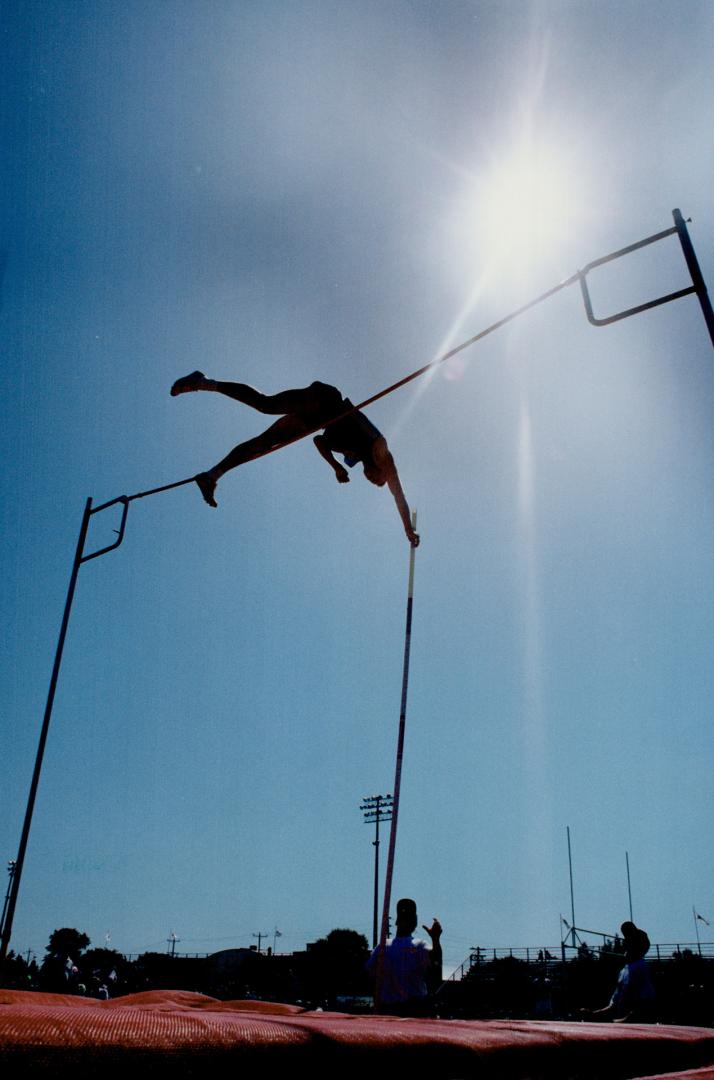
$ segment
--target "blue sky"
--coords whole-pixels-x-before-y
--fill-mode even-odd
[[[4,5],[0,96],[3,149],[3,589],[1,852],[14,858],[82,507],[192,475],[265,426],[260,415],[216,395],[168,396],[172,381],[195,368],[272,392],[322,379],[361,401],[561,280],[592,259],[670,226],[674,206],[686,214],[705,278],[714,281],[712,5],[668,2],[218,2],[28,2]],[[628,915],[624,851],[629,851],[635,917],[657,942],[693,939],[692,906],[714,918],[711,779],[714,520],[714,353],[694,297],[599,330],[589,325],[572,286],[431,375],[377,403],[368,414],[388,437],[424,540],[417,554],[411,678],[394,895],[414,895],[424,920],[442,919],[446,964],[459,964],[472,945],[553,945],[570,906],[565,825],[573,839],[576,922],[610,932]],[[363,796],[393,789],[409,549],[390,498],[357,475],[340,487],[307,440],[224,477],[212,512],[192,485],[132,504],[124,546],[81,570],[12,941],[41,953],[53,928],[69,924],[128,953],[163,947],[172,930],[187,952],[242,946],[278,926],[283,949],[296,949],[339,925],[371,933],[373,835],[358,810]],[[595,310],[608,312],[688,284],[676,238],[592,274]],[[117,523],[94,518],[97,542]]]

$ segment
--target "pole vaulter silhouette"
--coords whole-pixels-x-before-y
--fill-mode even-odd
[[[419,538],[411,524],[409,509],[394,460],[383,435],[336,387],[317,381],[304,388],[286,390],[273,395],[266,395],[245,384],[211,379],[198,370],[175,381],[171,389],[171,396],[200,391],[217,392],[267,415],[279,415],[279,419],[260,435],[234,447],[227,456],[210,469],[197,475],[195,480],[207,504],[216,508],[215,491],[219,479],[228,471],[321,428],[323,433],[314,437],[313,441],[320,454],[333,470],[338,483],[348,483],[350,479],[347,469],[335,459],[334,453],[339,453],[350,468],[361,462],[366,479],[380,487],[387,485],[393,497],[407,537],[413,546],[418,546]]]

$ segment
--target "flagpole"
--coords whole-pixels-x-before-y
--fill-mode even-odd
[[[626,860],[627,880],[629,907],[630,921],[633,921],[632,899],[630,874],[629,857],[627,850],[626,853]]]
[[[571,908],[571,922],[572,944],[575,948],[576,937],[575,926],[574,899],[572,863],[570,830],[569,826],[566,825],[567,835],[570,886]]]
[[[695,928],[696,937],[698,950],[699,955],[701,956],[701,948],[699,932],[698,927],[698,918],[695,907],[693,905],[692,909]]]

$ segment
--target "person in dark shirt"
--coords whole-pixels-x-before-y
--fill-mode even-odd
[[[381,432],[359,411],[347,412],[355,407],[336,387],[317,381],[307,387],[288,390],[272,395],[266,395],[245,384],[214,380],[207,377],[199,370],[177,380],[171,388],[171,396],[194,391],[210,391],[223,394],[264,414],[281,417],[261,434],[236,446],[214,467],[197,475],[195,479],[205,501],[216,508],[215,491],[219,479],[228,471],[319,428],[325,429],[313,441],[320,454],[333,470],[339,483],[348,483],[350,478],[348,471],[333,455],[340,453],[349,469],[361,462],[365,477],[376,486],[387,486],[393,497],[408,539],[413,546],[418,546],[419,537],[412,527],[408,506],[393,457]]]
[[[652,1020],[655,1006],[655,992],[650,976],[645,958],[650,946],[650,941],[646,932],[630,921],[622,923],[621,930],[624,945],[625,963],[619,974],[617,983],[608,1005],[589,1014],[594,1019],[613,1020],[617,1022],[639,1022]]]
[[[423,926],[431,939],[431,949],[424,941],[412,938],[418,924],[416,902],[410,898],[403,898],[396,903],[396,935],[388,940],[383,951],[380,944],[374,949],[367,963],[367,971],[375,977],[375,1001],[379,1012],[399,1016],[427,1016],[433,1014],[434,996],[442,981],[441,923],[435,918],[431,926]]]

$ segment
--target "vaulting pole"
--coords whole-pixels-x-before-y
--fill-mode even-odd
[[[394,786],[393,791],[393,806],[386,871],[380,940],[382,954],[386,943],[388,934],[389,918],[400,796],[401,777],[404,743],[408,684],[412,617],[415,556],[415,547],[411,546],[410,551],[409,573],[402,688]],[[377,1000],[379,1002],[381,977],[381,965],[377,967]],[[416,511],[412,511],[412,528],[416,529]]]

